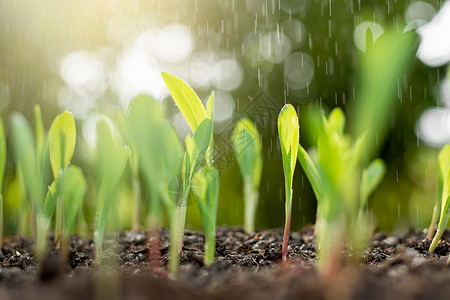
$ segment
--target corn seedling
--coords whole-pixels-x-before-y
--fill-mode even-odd
[[[20,114],[14,113],[11,118],[12,138],[12,142],[17,163],[17,169],[23,183],[27,198],[30,199],[31,215],[31,223],[32,231],[36,237],[36,254],[39,260],[45,249],[46,238],[50,223],[50,221],[44,213],[44,191],[42,171],[38,169],[38,163],[41,158],[36,156],[36,149],[32,131],[26,119]],[[50,212],[49,205],[45,211]],[[36,221],[36,231],[33,229]]]
[[[70,165],[65,170],[63,174],[60,189],[60,200],[64,208],[63,221],[63,227],[61,239],[63,252],[62,258],[65,263],[68,253],[68,248],[70,244],[69,238],[73,232],[76,220],[82,209],[84,200],[87,190],[87,183],[82,171],[80,168],[74,165]]]
[[[213,139],[211,134],[211,138],[205,157],[207,167],[202,168],[195,176],[193,185],[197,188],[192,189],[193,193],[198,200],[198,203],[204,227],[205,235],[205,254],[204,261],[205,265],[209,265],[214,261],[215,253],[216,222],[218,205],[219,191],[219,173],[217,169],[212,166],[213,162]],[[213,119],[214,97],[212,93],[207,102],[206,106],[207,114]]]
[[[350,136],[344,134],[345,124],[345,117],[341,109],[337,108],[330,113],[328,119],[322,116],[322,125],[319,131],[316,149],[310,152],[311,158],[300,144],[298,151],[298,159],[315,193],[318,203],[318,210],[316,224],[316,229],[318,240],[321,271],[327,276],[331,276],[336,269],[343,241],[348,240],[355,251],[364,247],[370,228],[365,216],[365,209],[368,197],[374,190],[381,180],[385,173],[385,165],[380,159],[376,159],[370,163],[368,167],[364,169],[362,165],[362,147],[364,135],[353,141]]]
[[[50,129],[48,138],[49,144],[49,148],[50,160],[55,183],[53,184],[62,184],[65,170],[68,168],[74,152],[76,140],[76,130],[74,118],[70,113],[64,112],[55,119]],[[65,201],[60,195],[56,195],[56,218],[55,237],[58,241],[58,246],[61,235],[64,230],[64,226],[63,221]],[[46,201],[44,205],[53,206],[54,197],[47,197]],[[54,213],[52,209],[50,213]],[[51,219],[51,214],[48,218]],[[59,187],[57,190],[60,191]]]
[[[244,187],[244,210],[245,214],[244,221],[244,228],[245,232],[250,233],[254,232],[255,228],[255,216],[258,203],[259,192],[259,188],[261,180],[263,162],[261,144],[258,131],[252,122],[248,119],[242,119],[237,124],[233,132],[232,139],[232,144],[236,159],[240,169]]]
[[[164,133],[161,129],[165,120],[162,115],[161,107],[152,99],[145,95],[142,95],[135,98],[130,104],[127,117],[125,121],[126,134],[130,148],[134,150],[132,157],[135,157],[136,162],[139,166],[144,178],[149,193],[148,200],[147,224],[150,230],[156,230],[161,224],[162,205],[159,194],[162,187],[160,183],[161,181],[159,177],[154,175],[163,173],[163,167],[161,158],[165,150],[164,143]]]
[[[125,168],[130,155],[130,151],[128,147],[121,145],[120,141],[114,138],[107,122],[101,119],[97,125],[97,137],[96,144],[97,158],[97,167],[100,185],[98,197],[98,201],[96,227],[94,234],[95,254],[96,263],[101,264],[103,249],[103,238],[107,219],[112,205],[116,197],[115,193],[122,174]]]
[[[132,230],[135,231],[139,230],[141,226],[141,220],[142,208],[141,201],[142,195],[140,179],[140,171],[137,151],[135,143],[132,137],[130,136],[128,126],[128,121],[122,111],[118,111],[118,116],[120,128],[120,131],[125,140],[126,143],[130,149],[131,153],[128,162],[130,170],[130,174],[131,186],[133,194],[133,217]],[[134,101],[130,102],[129,111],[133,102]]]
[[[212,151],[213,125],[212,119],[208,115],[209,112],[212,116],[213,108],[213,97],[210,97],[207,105],[208,113],[203,106],[199,98],[192,88],[183,81],[175,76],[167,73],[162,73],[163,78],[173,98],[194,134],[188,134],[185,141],[185,152],[182,164],[182,198],[173,211],[173,227],[171,227],[171,253],[170,260],[171,262],[170,271],[172,275],[176,272],[178,265],[178,254],[182,248],[183,236],[185,224],[187,201],[191,188],[192,181],[202,162],[207,154],[207,164],[212,163]],[[217,205],[211,202],[217,201],[217,196],[215,199],[203,200],[204,208],[209,207],[209,209],[201,209],[202,213],[211,213],[218,209],[210,209]],[[212,196],[216,193],[211,193],[205,191],[205,193],[198,194],[198,196]],[[207,180],[213,179],[209,176],[203,179]],[[208,188],[213,190],[212,186],[206,184]],[[205,231],[210,226],[205,224]],[[211,219],[215,221],[215,217]],[[202,219],[207,219],[206,216]]]
[[[147,186],[149,192],[147,222],[153,235],[156,235],[156,230],[161,224],[162,205],[164,204],[168,212],[171,224],[175,223],[173,217],[178,195],[178,176],[180,172],[182,161],[182,146],[177,134],[173,127],[168,121],[163,118],[161,107],[156,101],[145,95],[134,98],[130,105],[127,117],[125,121],[125,128],[126,134],[129,138],[129,142],[134,152],[133,156],[138,164]],[[159,249],[155,249],[152,253],[157,253]],[[154,261],[160,258],[155,256]],[[159,173],[159,177],[154,175]]]
[[[282,250],[281,254],[284,262],[286,260],[291,220],[291,214],[293,190],[292,188],[293,182],[293,177],[297,160],[297,156],[299,141],[299,123],[296,111],[291,104],[286,104],[282,109],[278,117],[278,131],[282,154],[283,168],[285,180],[285,225],[284,230]]]
[[[434,237],[429,248],[429,252],[435,252],[436,247],[440,240],[447,225],[450,215],[449,207],[450,203],[450,145],[445,145],[440,152],[438,156],[438,196],[434,207],[432,221],[430,226],[428,238]],[[437,224],[438,226],[437,233],[435,228]]]

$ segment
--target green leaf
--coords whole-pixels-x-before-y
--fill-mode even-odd
[[[441,213],[440,224],[443,218],[446,213],[445,207],[449,205],[447,202],[450,195],[450,145],[445,145],[440,152],[438,156],[439,172],[439,176],[442,182],[441,201],[441,207],[440,209]]]
[[[278,130],[280,141],[283,159],[283,166],[285,174],[285,181],[291,186],[294,173],[297,157],[299,141],[299,124],[297,114],[293,106],[287,103],[282,109],[278,117]]]
[[[44,217],[49,220],[51,220],[53,216],[55,209],[60,190],[60,181],[61,175],[58,175],[49,187],[45,198],[44,205]]]
[[[319,204],[323,202],[323,195],[324,187],[323,182],[317,169],[314,163],[304,148],[299,144],[298,153],[298,160],[302,167],[302,168],[307,176]]]
[[[199,98],[192,88],[186,83],[174,75],[164,72],[161,75],[173,98],[187,122],[193,133],[203,120],[208,117],[208,115],[205,110]]]
[[[211,92],[211,93],[207,100],[206,105],[206,111],[208,116],[212,119],[213,119],[214,111],[214,92]]]
[[[367,199],[369,196],[375,189],[379,184],[384,176],[386,172],[386,167],[384,163],[381,159],[374,159],[370,164],[363,172],[362,174],[360,186],[360,195],[361,203],[360,210],[362,210],[367,201]]]
[[[193,137],[193,145],[191,159],[193,163],[191,166],[191,177],[198,169],[205,156],[207,150],[209,146],[212,135],[212,120],[209,118],[205,118],[207,119],[203,120],[195,131]]]
[[[64,217],[65,223],[65,229],[69,235],[70,234],[75,223],[76,219],[82,208],[84,199],[87,191],[87,183],[85,178],[80,168],[72,165],[65,170],[63,177],[63,182],[61,188],[61,196],[64,201],[64,207],[65,213]]]
[[[34,108],[35,128],[36,144],[36,148],[38,163],[45,152],[44,149],[45,140],[46,140],[43,122],[41,110],[39,105],[37,103]]]
[[[439,241],[442,236],[447,225],[448,221],[450,217],[450,213],[449,209],[450,203],[450,199],[448,198],[444,200],[446,201],[442,201],[444,205],[442,208],[441,214],[439,222],[438,229],[433,239],[429,249],[428,252],[433,253]]]
[[[97,212],[96,229],[94,233],[95,255],[97,263],[101,263],[103,238],[105,228],[111,205],[116,199],[115,193],[121,177],[131,153],[128,147],[122,146],[120,140],[114,138],[108,124],[105,120],[100,120],[97,124],[97,138],[96,142],[97,158],[97,174],[100,184],[98,198]]]
[[[214,132],[214,128],[211,133],[211,138],[207,152],[205,156],[205,159],[208,166],[211,167],[213,163],[213,157],[214,141],[213,136]],[[213,120],[214,110],[214,92],[212,92],[208,99],[206,103],[206,111],[209,117]]]
[[[252,189],[257,190],[259,189],[261,178],[263,162],[260,135],[253,123],[248,119],[242,119],[237,124],[231,137],[232,144],[236,159],[239,166],[244,183],[247,177],[251,178]]]
[[[328,119],[325,123],[325,126],[328,133],[331,136],[333,132],[337,133],[339,135],[343,135],[345,127],[345,123],[346,121],[345,116],[342,110],[338,107],[337,107],[333,109],[329,115]]]
[[[417,50],[417,37],[415,33],[404,33],[393,28],[386,28],[385,32],[366,53],[360,53],[360,57],[356,77],[360,83],[357,88],[357,97],[356,101],[351,101],[348,109],[349,115],[349,129],[355,137],[367,132],[367,139],[364,141],[363,162],[367,163],[373,155],[380,151],[389,128],[389,121],[395,114],[401,101],[396,101],[398,79],[407,74],[413,65],[414,56]],[[378,146],[373,145],[375,140],[378,140]]]
[[[206,167],[197,172],[193,179],[193,186],[192,190],[195,196],[199,201],[200,208],[202,213],[209,216],[208,218],[213,218],[217,213],[217,203],[219,188],[219,171],[215,168]]]
[[[97,141],[96,143],[97,155],[99,182],[101,182],[100,194],[104,197],[99,196],[98,207],[100,218],[100,222],[106,222],[106,219],[108,208],[113,200],[113,195],[120,178],[125,168],[128,158],[131,154],[129,148],[121,145],[119,140],[114,138],[108,124],[105,120],[100,120],[97,124]]]
[[[162,161],[164,174],[164,184],[161,193],[163,193],[163,199],[167,199],[171,201],[171,203],[176,203],[177,198],[179,189],[181,185],[178,176],[180,172],[183,160],[183,148],[180,140],[177,133],[170,122],[166,122],[164,126],[165,138],[163,141],[165,150],[162,157]],[[168,198],[164,197],[168,195]]]
[[[278,132],[282,153],[283,166],[285,181],[285,225],[283,237],[282,251],[281,254],[284,262],[286,259],[291,220],[292,198],[293,193],[292,186],[294,172],[297,159],[299,142],[299,124],[297,114],[294,108],[290,104],[286,104],[282,109],[278,117]]]
[[[32,195],[35,202],[36,211],[37,213],[42,212],[44,195],[43,189],[41,185],[41,181],[36,170],[36,156],[34,138],[30,126],[24,117],[20,114],[14,113],[11,118],[13,146],[19,169],[19,171],[23,178],[26,190],[28,195]]]
[[[73,155],[76,141],[76,131],[75,122],[73,117],[70,113],[66,111],[58,116],[54,121],[50,129],[49,134],[49,143],[50,159],[54,176],[56,178],[62,169],[63,170],[68,166]]]

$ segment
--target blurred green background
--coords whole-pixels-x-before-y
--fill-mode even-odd
[[[419,49],[419,57],[406,55],[405,68],[395,70],[395,64],[379,65],[378,74],[385,72],[392,90],[379,82],[372,82],[372,101],[377,101],[377,91],[389,90],[388,100],[395,103],[396,109],[385,112],[385,139],[373,141],[374,148],[386,162],[388,169],[385,179],[369,201],[369,209],[381,230],[402,230],[428,227],[437,189],[436,159],[439,147],[450,140],[450,126],[447,107],[450,103],[450,87],[446,72],[449,49],[433,54],[422,43],[426,41],[425,34],[431,32],[438,35],[442,45],[448,44],[445,30],[432,28],[417,34],[446,5],[438,0],[423,1],[295,0],[213,0],[53,1],[4,0],[0,2],[0,113],[8,131],[8,119],[11,112],[20,111],[31,121],[34,103],[41,105],[47,131],[56,114],[65,110],[72,112],[77,120],[78,139],[73,162],[88,172],[93,167],[92,148],[95,138],[95,124],[100,119],[115,119],[117,109],[125,111],[132,97],[145,92],[164,104],[167,114],[183,140],[189,129],[171,99],[160,76],[161,71],[167,71],[185,79],[204,100],[212,90],[216,90],[216,162],[221,172],[218,224],[243,225],[242,182],[230,148],[229,135],[239,117],[247,116],[256,122],[262,135],[264,161],[256,228],[282,227],[284,220],[284,183],[278,138],[276,134],[276,116],[286,101],[298,109],[302,144],[307,148],[314,144],[314,123],[309,116],[316,110],[328,111],[336,105],[349,112],[353,103],[358,103],[363,87],[360,82],[370,64],[364,62],[372,57],[365,54],[391,30],[413,37],[404,53],[415,53]],[[23,206],[24,196],[20,192],[20,184],[14,175],[14,163],[9,159],[5,184],[5,228],[8,233],[26,232]],[[316,202],[306,177],[298,165],[295,176],[292,228],[296,230],[314,222]],[[91,183],[80,231],[91,232],[95,211],[95,186]],[[120,224],[129,229],[131,210],[126,207],[131,194],[128,179],[123,179]],[[201,223],[196,205],[188,207],[188,228],[201,228]]]

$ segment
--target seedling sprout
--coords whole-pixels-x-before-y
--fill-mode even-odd
[[[299,123],[296,111],[291,104],[286,104],[282,109],[278,117],[278,130],[282,154],[284,176],[285,178],[285,225],[284,230],[282,250],[281,254],[284,262],[286,260],[291,220],[292,199],[293,193],[292,184],[293,186],[293,177],[297,160],[297,156],[299,140]]]
[[[197,95],[190,86],[180,79],[173,75],[166,73],[161,74],[173,98],[187,122],[194,135],[188,134],[185,141],[185,152],[182,165],[182,197],[172,213],[173,214],[171,231],[170,270],[171,274],[175,274],[178,267],[178,254],[182,248],[188,198],[191,188],[192,181],[205,157],[206,153],[208,153],[208,161],[212,162],[212,149],[208,152],[208,148],[212,147],[213,131],[213,123]],[[204,213],[214,212],[214,202],[218,199],[209,199],[208,201],[204,200],[204,203],[208,203],[209,209],[203,209]],[[209,113],[212,114],[213,110],[213,98],[210,97],[208,108]],[[198,194],[198,196],[214,196],[216,192],[209,192],[205,194]],[[207,221],[208,225],[204,224],[206,231],[211,221]],[[208,233],[209,239],[211,238],[210,232]],[[208,183],[207,187],[212,188]],[[213,178],[207,177],[208,180]],[[215,216],[212,220],[215,220]]]
[[[341,109],[335,108],[328,117],[322,116],[322,124],[318,129],[319,135],[316,148],[310,152],[311,157],[300,144],[298,151],[298,158],[301,165],[310,182],[318,202],[316,225],[317,240],[320,262],[319,266],[323,274],[328,277],[333,275],[340,260],[340,254],[344,241],[348,241],[354,251],[360,250],[365,246],[367,238],[370,234],[371,226],[365,214],[365,209],[368,197],[380,182],[385,173],[385,164],[379,159],[373,160],[365,170],[362,166],[362,149],[364,134],[353,142],[350,136],[345,134],[345,117]]]
[[[263,162],[261,144],[259,133],[253,123],[248,119],[242,119],[237,124],[234,130],[231,138],[236,159],[240,169],[244,187],[244,215],[244,228],[245,232],[250,233],[254,232],[255,228],[255,216],[258,202],[259,192],[259,188],[261,180]]]

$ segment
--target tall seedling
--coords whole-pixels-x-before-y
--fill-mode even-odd
[[[64,264],[68,254],[68,248],[70,244],[70,238],[78,216],[82,209],[84,200],[87,190],[87,183],[82,171],[80,168],[74,165],[70,165],[65,169],[60,188],[60,201],[63,201],[63,227],[61,239],[63,252],[62,257]]]
[[[126,143],[130,149],[131,154],[128,160],[128,164],[130,169],[131,186],[133,193],[133,203],[130,205],[135,207],[133,209],[132,226],[132,231],[138,231],[141,225],[142,203],[142,195],[140,179],[140,168],[138,158],[137,150],[134,138],[129,134],[128,123],[128,119],[120,109],[117,113],[120,127],[120,131],[125,140]],[[130,102],[129,111],[133,102],[133,101]]]
[[[173,223],[173,212],[177,203],[178,189],[178,175],[180,174],[182,159],[182,146],[177,134],[173,127],[163,116],[161,106],[154,100],[148,96],[144,95],[140,95],[131,101],[125,124],[125,130],[132,148],[135,152],[133,155],[136,159],[147,186],[149,197],[148,224],[152,233],[155,242],[151,244],[155,249],[152,250],[151,262],[156,264],[160,257],[156,257],[159,250],[157,243],[158,238],[157,231],[161,222],[162,202],[164,204],[168,212],[171,224]],[[172,232],[173,227],[172,224],[170,227]]]
[[[356,251],[360,250],[365,246],[367,237],[370,233],[370,225],[366,220],[365,209],[368,197],[380,182],[385,173],[384,163],[379,159],[375,159],[365,169],[362,154],[364,135],[353,141],[349,135],[344,134],[345,126],[345,117],[341,109],[337,108],[330,113],[328,118],[322,117],[322,123],[317,129],[318,134],[317,147],[311,153],[311,157],[300,144],[298,150],[298,159],[311,184],[318,202],[318,209],[316,223],[317,240],[320,263],[319,267],[322,273],[328,277],[333,275],[339,262],[341,250],[345,240],[349,241],[352,249]]]
[[[161,158],[164,152],[164,133],[161,129],[165,121],[163,117],[161,107],[157,102],[145,95],[140,95],[132,100],[130,104],[127,117],[125,122],[126,136],[128,136],[131,149],[135,150],[132,157],[135,157],[145,181],[149,193],[148,198],[147,224],[150,230],[154,231],[160,226],[162,213],[161,202],[159,195],[162,184],[159,176],[155,176],[155,174],[161,174],[163,166]]]
[[[259,133],[253,123],[248,119],[242,119],[237,124],[234,130],[231,138],[234,152],[242,176],[244,188],[244,210],[245,214],[244,221],[244,231],[248,233],[254,232],[255,228],[255,216],[258,203],[259,192],[259,188],[261,180],[263,162],[261,144]]]
[[[173,98],[194,134],[192,137],[190,134],[186,137],[185,144],[185,153],[182,165],[182,199],[173,212],[173,219],[177,224],[173,223],[174,230],[171,229],[171,236],[176,240],[171,240],[171,263],[170,270],[173,275],[176,272],[178,264],[177,256],[181,249],[185,224],[187,201],[191,187],[192,180],[205,156],[211,142],[213,131],[211,118],[208,115],[199,98],[189,85],[175,76],[167,73],[162,73],[162,76]]]
[[[49,150],[52,169],[55,184],[60,184],[64,181],[63,176],[64,172],[69,165],[74,152],[76,140],[76,130],[74,118],[70,113],[66,111],[58,116],[54,121],[49,132]],[[64,218],[64,200],[61,195],[57,195],[56,212],[56,219],[55,238],[59,240],[61,238],[61,234],[64,230],[63,218]],[[45,205],[53,205],[53,203],[47,203],[51,198],[47,198]]]
[[[205,154],[206,167],[202,168],[195,176],[193,185],[197,188],[192,189],[196,198],[197,197],[205,233],[205,254],[204,261],[205,265],[209,265],[214,261],[215,255],[216,222],[218,205],[219,191],[219,171],[213,167],[213,132],[211,132],[211,138],[206,155]],[[206,110],[211,119],[213,119],[214,101],[214,96],[212,93],[206,104]]]
[[[115,201],[117,186],[124,170],[126,166],[130,151],[128,147],[121,145],[120,141],[114,138],[107,122],[101,119],[97,124],[96,157],[100,185],[99,189],[97,210],[96,227],[94,234],[95,254],[96,264],[100,264],[102,259],[103,249],[103,240],[106,223],[112,204]]]
[[[27,198],[31,199],[30,204],[32,211],[32,225],[36,220],[36,254],[39,260],[41,258],[44,251],[47,231],[50,221],[45,218],[43,214],[44,198],[44,189],[42,183],[43,180],[41,174],[37,168],[36,159],[36,152],[33,134],[29,125],[25,118],[20,113],[14,113],[11,118],[12,138],[13,146],[17,164],[18,173],[21,174],[25,189]]]
[[[292,105],[286,104],[281,111],[278,118],[278,130],[282,154],[283,166],[285,181],[285,197],[286,201],[285,206],[285,225],[283,238],[282,253],[283,262],[286,260],[291,220],[291,214],[293,190],[292,188],[294,171],[296,166],[299,138],[299,124],[297,114]]]

